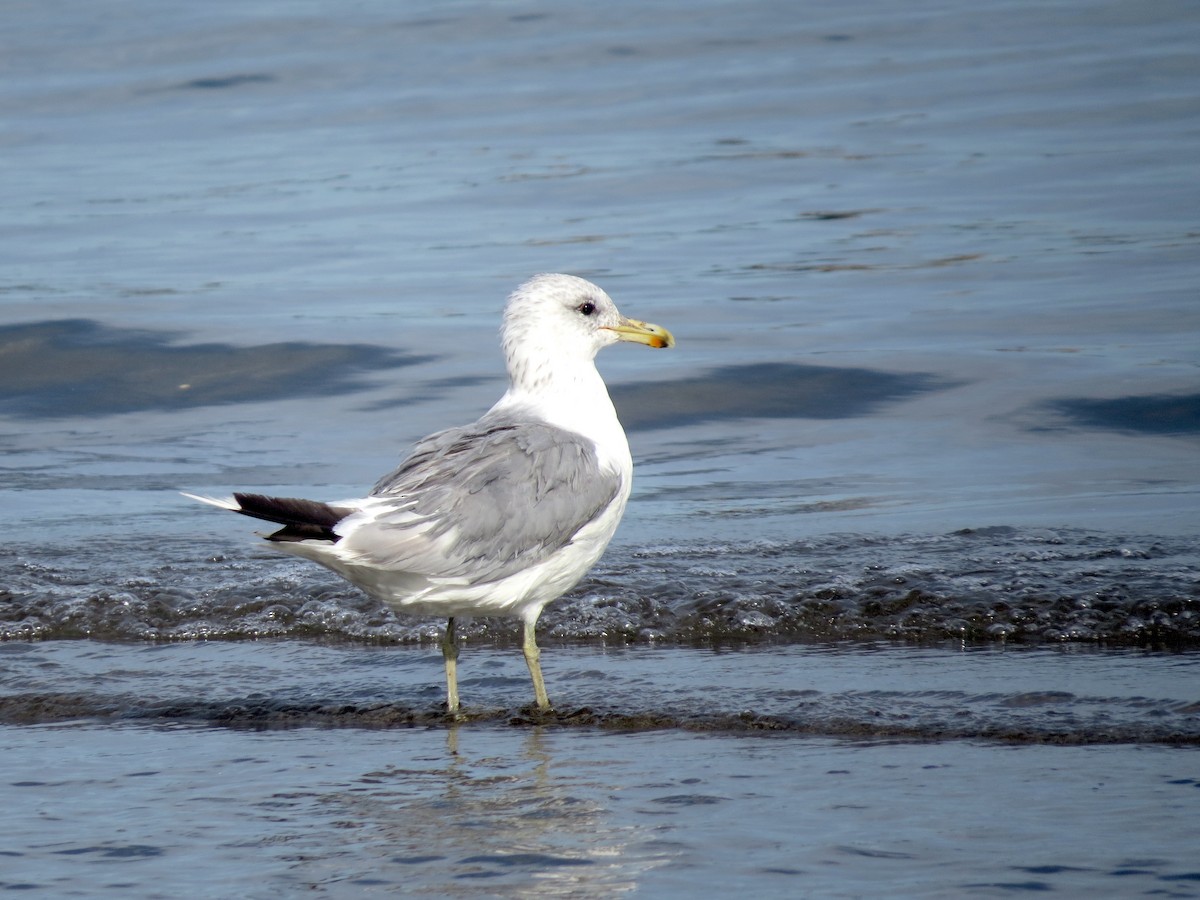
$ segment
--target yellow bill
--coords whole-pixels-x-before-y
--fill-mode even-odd
[[[607,328],[617,334],[619,340],[624,341],[642,343],[654,348],[669,348],[674,346],[675,340],[672,334],[666,329],[657,325],[627,318],[622,316],[620,324]]]

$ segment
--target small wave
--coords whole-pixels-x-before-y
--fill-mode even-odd
[[[150,724],[193,724],[253,730],[281,730],[310,727],[371,729],[449,727],[465,725],[494,725],[522,728],[584,728],[631,732],[669,730],[718,733],[772,734],[868,740],[981,740],[1019,744],[1093,745],[1126,743],[1200,745],[1200,725],[1194,716],[1181,715],[1165,701],[1154,713],[1158,720],[1149,723],[1145,718],[1114,719],[1108,705],[1099,717],[1064,716],[1061,701],[1055,709],[1037,716],[996,715],[1003,702],[974,711],[975,704],[926,703],[927,698],[899,693],[884,698],[873,692],[809,698],[797,714],[785,715],[747,710],[590,708],[541,711],[532,706],[517,708],[466,708],[457,716],[448,715],[442,706],[417,707],[387,702],[345,702],[325,700],[294,700],[257,696],[218,701],[196,700],[150,701],[138,696],[115,697],[82,693],[20,694],[0,698],[0,723],[14,725],[61,723],[81,720]]]
[[[1200,554],[1183,538],[1116,536],[1085,531],[991,528],[940,535],[837,535],[807,541],[614,548],[586,580],[544,612],[539,628],[546,637],[561,641],[727,643],[862,639],[1028,643],[1063,642],[1176,649],[1200,648]],[[206,558],[182,541],[153,547],[115,545],[85,548],[70,556],[40,560],[34,551],[0,566],[0,638],[15,640],[79,638],[156,640],[231,639],[308,636],[388,643],[435,641],[441,621],[403,618],[317,566],[244,549]],[[518,642],[517,627],[512,621],[479,619],[464,625],[464,636],[504,646]]]

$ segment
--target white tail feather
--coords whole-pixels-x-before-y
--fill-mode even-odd
[[[226,510],[238,512],[241,511],[241,506],[234,498],[220,499],[193,494],[186,492],[179,492],[184,496],[197,501]]]

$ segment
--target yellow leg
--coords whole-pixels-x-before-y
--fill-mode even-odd
[[[459,650],[455,628],[455,618],[449,617],[444,636],[441,645],[445,665],[447,685],[447,708],[449,712],[456,713],[460,707],[457,683],[457,661]]]
[[[546,710],[550,709],[550,704],[545,687],[540,665],[540,651],[536,643],[535,630],[536,620],[524,622],[523,653],[533,681],[536,702],[539,709]]]

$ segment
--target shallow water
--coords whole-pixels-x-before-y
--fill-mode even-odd
[[[444,896],[611,895],[636,891],[658,896],[711,896],[750,885],[767,896],[860,896],[884,891],[906,896],[1004,896],[1023,891],[1094,891],[1104,895],[1194,896],[1193,819],[1198,783],[1177,751],[1148,747],[1135,754],[1111,748],[995,748],[968,743],[912,744],[781,740],[710,734],[590,732],[575,734],[490,728],[259,732],[202,729],[186,726],[27,728],[5,733],[6,837],[5,886],[68,896],[284,896],[304,893],[341,897],[412,893]],[[11,763],[47,756],[72,763],[65,772]]]
[[[1200,744],[1200,699],[1194,694],[1198,666],[1192,654],[1096,651],[1077,646],[1048,648],[926,647],[877,642],[790,644],[711,648],[580,646],[549,641],[542,654],[557,711],[541,715],[526,708],[532,697],[523,660],[518,651],[469,644],[459,664],[467,721],[546,729],[677,730],[738,734],[769,733],[879,739],[986,738],[1010,743],[1184,745]],[[441,658],[436,648],[366,648],[349,643],[266,641],[126,645],[92,641],[0,644],[0,669],[6,686],[0,694],[0,722],[15,724],[44,724],[82,720],[196,722],[239,728],[279,729],[313,725],[342,728],[450,727],[442,705]]]
[[[625,6],[256,2],[182,9],[127,0],[10,8],[0,43],[0,156],[6,187],[0,230],[0,614],[1,882],[54,895],[159,896],[576,893],[950,896],[1038,891],[1195,896],[1200,617],[1199,219],[1200,19],[1190,3],[805,4],[688,2]],[[533,717],[512,622],[470,622],[462,665],[469,720],[453,726],[440,713],[439,623],[399,619],[325,573],[257,546],[250,525],[185,502],[175,492],[243,489],[332,499],[359,494],[424,433],[479,415],[503,389],[495,334],[503,295],[532,272],[551,270],[593,277],[631,314],[671,327],[680,343],[670,355],[613,349],[600,358],[638,461],[636,490],[615,544],[588,579],[542,617],[544,661],[557,714]]]

